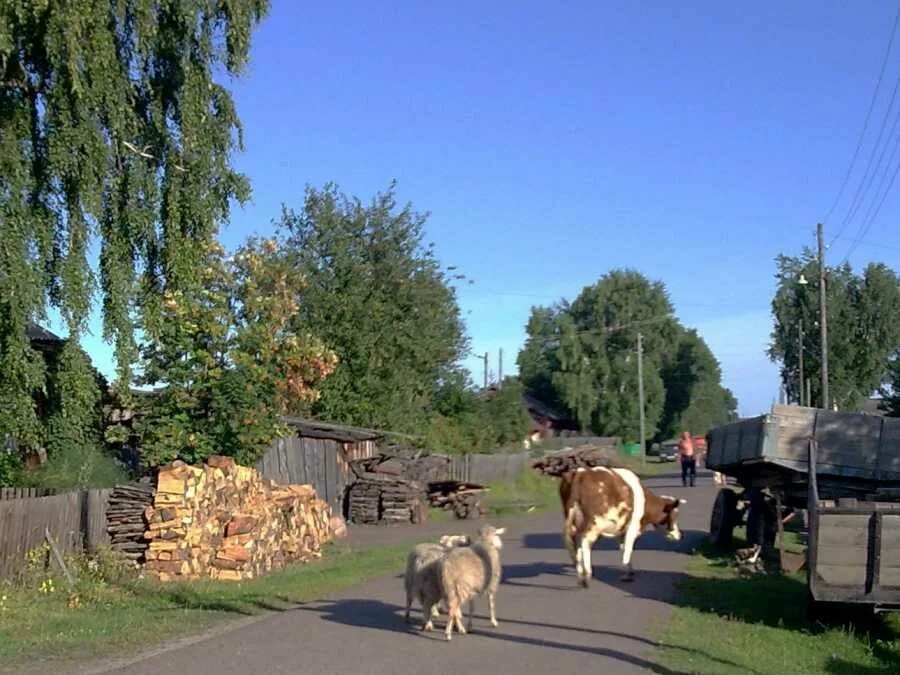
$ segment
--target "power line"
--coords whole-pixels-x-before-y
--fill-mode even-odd
[[[543,341],[551,341],[558,340],[565,336],[605,335],[635,327],[654,324],[674,319],[673,313],[649,319],[631,322],[606,328],[577,331],[565,335],[561,334],[546,337]]]
[[[898,75],[892,94],[869,158],[865,171],[846,215],[839,229],[839,234],[843,232],[857,214],[865,199],[877,172],[877,166],[873,167],[877,151],[880,144],[898,92],[900,88],[900,75]]]
[[[828,222],[843,194],[853,170],[861,148],[881,85],[898,26],[900,22],[900,9],[898,9],[878,77],[863,125],[852,157],[837,194],[823,221]],[[840,237],[847,224],[841,226],[831,243],[832,244]]]
[[[850,255],[854,252],[873,224],[879,213],[900,171],[900,163],[898,163],[891,178],[886,190],[882,195],[880,200],[872,216],[861,231],[858,236],[853,242],[844,259],[845,263]]]
[[[900,122],[900,112],[896,116],[886,143],[882,149],[869,180],[870,187],[876,176],[880,171],[881,175],[868,206],[863,216],[853,242],[857,244],[865,237],[871,227],[892,187],[895,178],[896,170],[892,171],[892,167],[900,142],[900,135],[895,138],[892,150],[882,170],[882,163],[887,150],[890,138],[894,136],[894,132]],[[844,259],[845,261],[855,250],[856,246],[851,245]],[[862,200],[856,207],[862,207]]]
[[[856,146],[843,180],[836,196],[824,219],[827,223],[842,197],[852,174],[868,128],[872,113],[875,108],[875,102],[878,98],[878,92],[881,87],[881,82],[884,77],[884,72],[887,68],[888,58],[891,54],[891,48],[894,43],[894,37],[897,33],[897,25],[900,21],[900,9],[897,9],[897,15],[894,19],[894,25],[891,29],[891,36],[884,54],[884,58],[881,62],[881,69],[878,73],[878,80],[875,84],[875,89],[872,93],[872,99],[869,103],[869,109],[866,113],[866,117],[856,142]],[[841,235],[843,229],[842,227],[831,241],[832,245]]]

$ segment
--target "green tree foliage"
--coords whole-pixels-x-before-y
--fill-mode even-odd
[[[859,276],[846,264],[826,270],[826,305],[828,318],[829,382],[832,400],[841,409],[852,409],[878,389],[886,377],[889,358],[900,347],[900,281],[895,273],[885,265],[872,263]],[[817,257],[809,250],[798,257],[779,256],[776,261],[778,283],[772,305],[774,325],[769,353],[770,358],[781,363],[781,377],[790,400],[799,401],[799,321],[804,323],[804,376],[810,380],[813,402],[821,406],[821,344],[818,326],[819,310],[818,276],[819,272]],[[810,282],[804,286],[799,283],[801,276]]]
[[[898,349],[889,362],[887,375],[885,384],[881,390],[883,401],[883,407],[886,413],[892,417],[900,417],[900,349]]]
[[[456,370],[448,375],[436,392],[433,403],[433,414],[425,428],[423,442],[428,450],[443,453],[490,453],[506,446],[516,445],[520,447],[530,428],[531,420],[522,402],[524,388],[517,378],[506,378],[500,388],[486,392],[475,390],[463,372]]]
[[[51,457],[71,447],[96,447],[101,443],[102,425],[101,392],[105,389],[105,381],[93,368],[86,353],[73,340],[67,340],[61,350],[50,358],[47,381],[50,414],[47,421],[47,452]]]
[[[639,437],[638,389],[636,355],[638,331],[643,335],[645,410],[648,437],[673,435],[689,424],[691,432],[700,432],[733,416],[736,403],[730,392],[720,386],[720,368],[702,338],[678,325],[664,285],[631,270],[614,270],[583,290],[571,304],[562,303],[552,308],[534,308],[526,330],[526,345],[518,357],[526,390],[541,399],[560,402],[586,431],[632,439]]]
[[[115,342],[120,380],[127,386],[135,357],[134,316],[137,311],[148,327],[159,320],[161,308],[153,299],[164,291],[177,292],[196,284],[204,250],[228,214],[230,201],[248,197],[248,182],[230,167],[229,156],[240,144],[240,127],[229,92],[214,79],[214,73],[238,74],[247,60],[251,30],[269,6],[266,0],[156,0],[48,2],[44,0],[9,0],[0,4],[0,238],[0,431],[14,436],[22,447],[41,446],[46,436],[33,398],[43,385],[43,364],[30,349],[25,334],[29,321],[44,316],[48,303],[57,308],[67,324],[70,339],[79,342],[98,282],[88,262],[88,249],[95,243],[100,253],[99,278],[105,337]],[[54,433],[77,437],[90,425],[83,406],[88,378],[85,361],[69,355],[59,387],[62,414],[54,422]]]
[[[217,244],[209,247],[199,282],[190,292],[165,292],[159,322],[146,330],[149,339],[143,350],[143,384],[162,386],[140,418],[136,429],[145,463],[154,466],[179,458],[195,464],[212,454],[230,455],[246,465],[255,461],[283,431],[280,416],[317,397],[316,387],[334,368],[335,356],[296,322],[304,286],[302,278],[294,276],[272,240],[251,241],[231,259],[226,259]]]
[[[560,405],[559,394],[552,380],[552,374],[560,370],[559,356],[554,349],[547,348],[560,338],[561,318],[566,315],[567,306],[564,302],[550,307],[533,306],[526,327],[526,341],[517,358],[517,362],[520,380],[528,391],[540,400],[553,407]]]
[[[293,322],[323,340],[339,356],[336,370],[322,385],[320,399],[314,404],[313,413],[326,419],[400,431],[414,431],[425,422],[433,395],[440,381],[464,353],[467,343],[450,275],[436,260],[431,246],[423,244],[423,227],[427,216],[414,212],[409,204],[398,209],[393,186],[367,204],[343,195],[331,184],[322,190],[308,189],[301,212],[285,210],[282,220],[285,255],[293,276],[307,280]]]
[[[664,437],[676,437],[681,431],[701,432],[736,419],[737,401],[730,390],[721,386],[721,369],[713,354],[703,339],[693,330],[681,329],[674,354],[667,355],[661,373],[666,391],[666,397],[663,415],[660,425]]]

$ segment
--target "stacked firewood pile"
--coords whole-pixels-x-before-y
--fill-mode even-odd
[[[427,518],[425,507],[425,492],[418,483],[400,478],[372,473],[359,478],[349,489],[349,514],[352,522],[361,523],[376,523],[381,521],[389,523],[413,523],[424,522]]]
[[[464,519],[478,517],[486,514],[487,510],[480,500],[489,489],[481,485],[453,480],[444,481],[436,481],[428,483],[428,498],[431,506],[451,510],[458,519]]]
[[[532,468],[545,475],[558,476],[581,467],[606,466],[613,466],[616,458],[615,448],[592,445],[573,447],[568,447],[539,459],[532,463]]]
[[[147,511],[152,508],[156,491],[154,486],[148,481],[115,486],[111,491],[107,503],[107,530],[112,548],[122,553],[125,557],[138,563],[143,563],[149,542],[144,536],[147,529]]]
[[[417,523],[427,521],[426,493],[422,483],[410,479],[406,472],[414,460],[402,457],[380,455],[351,462],[351,468],[357,479],[349,488],[349,517],[352,522],[361,523]]]
[[[290,562],[319,557],[322,544],[330,540],[344,526],[340,519],[332,518],[328,504],[317,497],[311,485],[278,485],[261,477],[255,469],[237,465],[230,457],[210,457],[203,467],[194,467],[178,461],[159,471],[154,505],[148,512],[148,530],[145,535],[151,542],[147,551],[145,568],[155,573],[160,580],[203,578],[230,580],[251,579]]]

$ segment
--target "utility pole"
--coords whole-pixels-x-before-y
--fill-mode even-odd
[[[805,382],[806,392],[806,401],[808,406],[812,406],[811,399],[811,381],[808,377]]]
[[[644,467],[646,463],[645,440],[645,421],[644,398],[643,375],[643,360],[642,333],[637,333],[637,355],[638,377],[639,416],[641,465]]]
[[[486,392],[488,385],[488,377],[489,357],[489,353],[485,352],[483,357],[479,357],[484,361],[483,374],[483,387]]]
[[[803,319],[801,318],[798,323],[798,343],[799,365],[799,382],[798,395],[800,407],[804,405],[804,390],[805,386],[804,369],[804,338]],[[810,402],[806,401],[807,405]]]
[[[503,381],[503,349],[499,347],[498,370],[498,388],[502,387]]]
[[[822,409],[830,409],[828,365],[827,320],[826,297],[825,246],[824,242],[823,225],[818,223],[817,228],[819,274],[819,289],[821,349]]]

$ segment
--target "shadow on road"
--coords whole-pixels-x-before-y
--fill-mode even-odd
[[[641,535],[635,545],[635,556],[642,550],[683,552],[690,550],[706,537],[708,533],[698,530],[682,530],[683,537],[681,541],[675,542],[666,539],[664,535],[651,530]],[[522,536],[522,544],[524,548],[538,550],[564,549],[561,523],[560,532],[529,533]],[[594,544],[593,551],[607,551],[618,550],[619,546],[618,541],[611,538],[601,538]]]
[[[456,641],[464,641],[475,636],[517,644],[584,653],[615,660],[666,675],[688,675],[679,671],[671,670],[644,658],[606,647],[563,642],[556,640],[529,637],[502,632],[502,625],[531,626],[543,629],[552,629],[638,642],[648,647],[655,647],[657,643],[642,637],[629,635],[613,631],[595,630],[587,628],[501,618],[501,630],[490,628],[486,625],[487,617],[477,613],[477,622],[471,636],[458,636]],[[298,607],[294,610],[320,614],[323,620],[355,627],[398,632],[418,632],[417,624],[407,624],[403,617],[403,608],[398,605],[370,599],[346,599]],[[728,666],[737,666],[732,662],[716,658],[694,649],[675,647]],[[436,632],[429,634],[420,634],[424,638],[442,642],[442,633]],[[437,622],[438,628],[442,628],[443,618]]]

